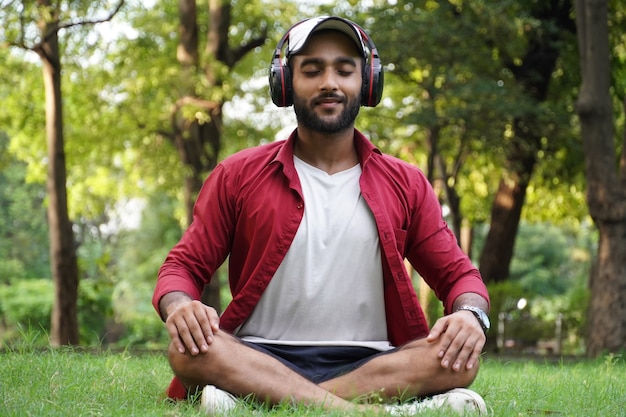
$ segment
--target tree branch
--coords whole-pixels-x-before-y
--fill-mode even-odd
[[[109,14],[109,15],[101,19],[89,20],[83,20],[64,24],[60,24],[52,31],[48,33],[36,44],[31,47],[27,47],[22,41],[21,45],[15,45],[21,47],[25,49],[31,50],[36,52],[41,49],[42,45],[62,29],[67,29],[76,26],[82,26],[93,25],[110,21],[121,9],[123,7],[125,0],[120,0],[118,4]]]
[[[232,62],[227,63],[230,67],[234,66],[238,61],[250,51],[254,49],[263,45],[267,39],[267,34],[268,32],[267,27],[263,27],[262,31],[260,36],[252,39],[249,42],[234,50],[232,56]]]

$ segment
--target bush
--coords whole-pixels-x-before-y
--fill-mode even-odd
[[[557,322],[561,321],[561,353],[570,354],[580,354],[585,352],[583,343],[586,313],[588,304],[589,293],[585,286],[577,285],[563,295],[541,296],[523,288],[521,283],[513,281],[506,281],[501,283],[489,284],[488,288],[491,300],[491,308],[490,317],[492,328],[488,342],[487,350],[497,350],[496,341],[498,336],[514,343],[514,349],[536,350],[538,342],[545,341],[557,342]],[[499,334],[498,323],[500,319],[504,319],[504,334]],[[525,305],[518,305],[518,301],[522,298],[526,300]]]
[[[3,332],[0,336],[0,345],[11,345],[23,339],[28,333],[33,343],[44,346],[48,344],[48,337],[51,325],[51,316],[54,300],[54,283],[48,279],[23,279],[16,280],[10,284],[0,285],[0,315],[2,319],[1,323]],[[99,344],[106,330],[106,318],[111,315],[111,290],[103,283],[96,280],[82,280],[79,287],[78,311],[79,331],[81,343],[88,344]]]
[[[146,348],[166,347],[169,340],[167,329],[152,306],[151,301],[154,284],[146,282],[136,282],[132,284],[128,281],[121,281],[115,288],[113,295],[113,300],[115,312],[115,322],[123,326],[124,330],[118,343],[124,346],[140,346]]]

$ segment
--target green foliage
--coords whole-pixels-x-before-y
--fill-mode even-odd
[[[37,336],[38,344],[44,345],[48,343],[45,337],[50,328],[50,324],[54,290],[52,281],[48,279],[17,280],[9,285],[0,284],[0,315],[3,316],[2,322],[3,332],[0,342],[0,346],[10,345],[21,338],[23,330]]]
[[[165,327],[151,304],[151,300],[158,271],[170,249],[176,244],[182,233],[181,226],[172,215],[179,202],[165,195],[156,194],[145,206],[142,212],[141,222],[136,229],[120,230],[113,246],[111,261],[108,265],[108,273],[115,286],[111,295],[115,322],[124,327],[117,344],[134,346],[138,345],[150,347],[167,345],[168,336]]]
[[[434,180],[439,179],[455,189],[461,200],[461,213],[473,223],[487,220],[493,191],[497,186],[501,169],[511,135],[513,120],[524,113],[537,111],[536,105],[524,97],[511,72],[504,64],[505,59],[518,59],[526,46],[521,29],[528,21],[524,18],[511,18],[517,14],[523,15],[521,8],[508,2],[486,2],[479,0],[453,3],[399,1],[392,8],[385,4],[372,10],[376,22],[371,31],[386,66],[386,88],[383,104],[372,118],[373,139],[384,149],[422,167]],[[440,156],[442,163],[435,165],[428,157]],[[396,118],[402,123],[389,123]]]
[[[7,152],[8,144],[8,138],[0,132],[0,153],[2,160],[0,164],[0,283],[6,283],[18,278],[35,278],[48,277],[50,273],[48,261],[49,257],[47,231],[46,211],[43,205],[45,189],[39,184],[26,183],[26,165],[14,159],[10,152]]]
[[[547,224],[532,224],[522,223],[518,233],[514,258],[511,267],[511,276],[509,280],[488,285],[491,302],[490,317],[493,329],[488,341],[490,350],[495,348],[499,315],[504,313],[506,321],[505,337],[514,339],[519,347],[535,349],[538,340],[555,340],[557,320],[562,322],[562,351],[571,354],[583,353],[589,293],[587,285],[590,263],[590,254],[594,247],[594,236],[591,231],[583,228],[576,230],[563,226],[555,226]],[[528,304],[520,309],[517,302],[522,298]],[[480,232],[477,239],[480,246]]]
[[[518,232],[516,251],[511,267],[511,280],[519,282],[521,287],[526,291],[535,295],[547,296],[562,294],[568,290],[585,282],[589,274],[589,269],[591,242],[590,231],[583,229],[576,231],[563,227],[559,228],[548,224],[524,224]]]
[[[510,312],[515,310],[518,302],[522,298],[528,298],[529,294],[519,285],[521,284],[511,281],[505,281],[498,283],[492,283],[488,285],[488,289],[491,303],[490,307],[490,320],[492,323],[496,323],[498,318],[498,314],[502,312]]]
[[[97,346],[101,344],[106,335],[112,314],[112,304],[111,300],[112,286],[107,281],[90,279],[80,281],[77,309],[78,307],[79,333],[81,343],[90,346]]]
[[[221,159],[238,150],[273,140],[277,131],[293,122],[292,109],[274,109],[268,98],[266,77],[271,53],[280,35],[296,20],[318,14],[316,2],[232,1],[231,46],[237,46],[267,28],[270,41],[244,57],[230,73],[218,71],[223,86],[211,88],[201,70],[185,78],[176,59],[178,12],[176,2],[145,2],[130,0],[111,24],[70,28],[61,32],[69,206],[77,233],[84,315],[81,337],[92,344],[118,324],[126,328],[120,343],[154,343],[164,330],[149,302],[156,273],[166,254],[180,236],[184,209],[180,204],[185,171],[173,146],[162,134],[171,127],[170,110],[179,93],[191,86],[200,97],[226,100]],[[555,310],[573,318],[570,327],[583,322],[573,300],[584,296],[589,254],[595,246],[572,232],[561,233],[548,224],[586,227],[582,151],[572,107],[578,81],[576,44],[568,37],[558,45],[562,52],[546,103],[539,106],[523,98],[505,61],[520,63],[531,39],[527,36],[542,23],[530,15],[531,7],[542,7],[541,2],[527,1],[374,1],[366,3],[350,0],[319,6],[326,13],[339,13],[362,23],[376,42],[384,64],[386,84],[383,103],[375,109],[362,109],[357,125],[382,149],[428,170],[429,131],[439,132],[438,149],[448,166],[459,170],[446,180],[459,191],[463,215],[475,223],[487,221],[516,116],[532,110],[547,127],[537,170],[527,194],[524,219],[542,226],[521,226],[511,277],[511,288],[494,288],[491,301],[531,294],[539,316],[552,318]],[[34,53],[3,46],[19,37],[18,1],[0,6],[0,130],[10,134],[0,138],[0,284],[49,276],[45,212],[46,145],[44,138],[43,88],[40,62]],[[624,60],[623,7],[613,0],[611,8],[615,94],[619,96]],[[111,223],[126,215],[126,202],[148,201],[139,229],[110,228]],[[61,18],[103,14],[111,2],[68,2]],[[198,5],[202,65],[218,65],[205,51],[209,21],[206,4]],[[624,127],[623,112],[616,107],[618,132]],[[550,313],[541,300],[559,307]],[[434,303],[432,317],[438,316],[440,305]],[[33,2],[27,14],[36,16]],[[28,30],[25,35],[37,35],[38,30]]]
[[[50,279],[23,279],[14,281],[9,284],[0,284],[0,314],[3,318],[0,324],[0,346],[11,346],[18,342],[27,334],[33,339],[33,343],[44,346],[48,344],[47,335],[50,331],[51,315],[53,305],[54,285]],[[90,280],[82,280],[79,288],[78,313],[81,343],[92,345],[99,345],[106,332],[107,317],[111,317],[111,289],[106,287],[106,283]]]
[[[595,231],[587,227],[566,226],[547,223],[534,223],[522,222],[519,227],[514,256],[511,265],[510,281],[516,284],[510,288],[517,287],[527,295],[538,296],[550,296],[564,294],[572,288],[585,286],[588,278],[591,258],[591,254],[595,252],[596,244],[596,239]],[[475,227],[474,252],[480,252],[487,232],[487,226]],[[519,295],[515,289],[512,295]]]
[[[113,296],[113,300],[115,307],[115,321],[123,326],[119,340],[115,341],[115,346],[130,347],[139,347],[151,349],[156,348],[164,348],[169,343],[169,335],[164,324],[156,313],[150,302],[154,288],[154,283],[137,283],[131,289],[129,281],[122,281],[116,287]]]

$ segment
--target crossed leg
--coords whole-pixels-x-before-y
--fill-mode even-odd
[[[286,401],[319,406],[331,409],[355,409],[368,407],[352,401],[375,393],[384,400],[422,396],[470,385],[477,373],[477,367],[471,370],[455,371],[441,367],[437,354],[438,347],[423,340],[416,340],[391,353],[378,356],[351,372],[319,384],[315,384],[292,370],[275,358],[245,345],[238,339],[223,332],[218,332],[206,353],[196,355],[182,354],[171,346],[169,352],[170,365],[183,384],[189,388],[212,385],[238,396],[253,394],[257,401],[276,404]]]
[[[386,401],[419,397],[440,393],[456,388],[466,388],[474,381],[478,371],[478,367],[468,370],[455,371],[450,368],[443,368],[437,355],[440,348],[436,343],[428,343],[424,338],[410,342],[393,353],[377,356],[351,372],[321,383],[319,386],[340,397],[349,400],[357,399],[363,396],[374,394]]]
[[[272,404],[288,401],[319,406],[330,409],[353,409],[358,406],[335,395],[305,378],[292,370],[275,358],[245,345],[238,339],[223,332],[219,332],[214,335],[214,340],[209,346],[208,352],[194,355],[180,353],[170,344],[169,355],[170,365],[177,376],[188,389],[200,388],[206,385],[212,385],[238,396],[244,397],[252,394],[257,401]]]

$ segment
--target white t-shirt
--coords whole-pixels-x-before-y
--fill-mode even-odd
[[[301,182],[305,204],[304,216],[288,252],[251,315],[236,333],[245,340],[269,343],[297,345],[331,345],[366,346],[381,350],[390,349],[387,332],[383,288],[381,257],[378,234],[373,215],[360,193],[359,179],[361,174],[361,165],[331,175],[294,157],[295,166]]]

